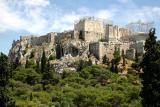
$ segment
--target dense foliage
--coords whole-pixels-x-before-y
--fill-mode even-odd
[[[11,73],[10,64],[8,58],[5,54],[1,53],[0,54],[0,106],[3,107],[14,107],[15,105],[14,101],[11,99],[11,95],[8,89],[9,87],[10,74],[13,74]]]
[[[139,96],[141,89],[141,84],[136,84],[132,83],[136,80],[139,80],[139,77],[135,74],[129,74],[126,76],[120,75],[112,72],[107,68],[103,66],[97,65],[91,65],[93,66],[88,66],[84,67],[81,71],[77,72],[70,71],[66,70],[61,74],[60,74],[56,72],[52,69],[45,71],[46,75],[39,73],[33,68],[26,68],[21,66],[14,70],[14,73],[13,78],[11,82],[13,86],[9,89],[12,90],[12,94],[17,106],[20,107],[76,107],[137,107],[141,106],[141,97]],[[47,82],[43,88],[43,82],[41,81],[46,80]],[[43,89],[45,86],[45,90]],[[45,76],[47,77],[42,77]]]
[[[142,79],[143,79],[142,83],[143,83],[142,93],[141,95],[143,99],[143,106],[146,107],[159,107],[160,105],[160,46],[159,42],[156,41],[155,30],[156,29],[151,29],[149,34],[149,38],[146,41],[145,46],[144,48],[146,52],[145,53],[143,56],[143,59],[140,65],[141,66],[144,73],[142,75]]]

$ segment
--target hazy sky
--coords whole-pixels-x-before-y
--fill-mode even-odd
[[[140,20],[146,22],[150,22],[154,21],[158,38],[160,38],[160,0],[0,0],[0,51],[1,51],[7,54],[12,44],[12,41],[15,40],[19,39],[19,36],[27,35],[30,34],[41,35],[45,34],[49,32],[60,31],[66,30],[73,29],[74,21],[77,20],[82,17],[87,16],[92,16],[109,20],[111,20],[116,24],[123,25],[123,26],[131,22],[137,21]]]

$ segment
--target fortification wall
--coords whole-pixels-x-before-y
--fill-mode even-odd
[[[20,36],[20,41],[31,40],[31,39],[33,36],[34,35],[30,35],[28,36]]]
[[[64,43],[73,39],[74,39],[74,31],[65,31],[67,32],[57,33],[57,36],[55,36],[55,42],[56,44],[63,43]]]
[[[114,35],[113,34],[113,25],[106,25],[105,30],[105,39],[109,42],[110,41],[114,41],[115,39]]]
[[[47,34],[48,36],[48,42],[54,44],[55,44],[55,37],[58,35],[56,34],[58,33],[52,32]]]
[[[74,30],[79,31],[85,31],[84,27],[85,25],[85,21],[84,20],[80,20],[79,22],[74,24]]]
[[[102,21],[97,20],[93,18],[87,18],[89,19],[84,19],[79,21],[79,22],[75,24],[74,29],[75,31],[79,31],[79,39],[81,39],[87,42],[93,42],[98,41],[103,38],[104,38],[104,26]],[[77,38],[77,35],[74,36]]]
[[[104,38],[104,34],[100,33],[92,32],[85,31],[87,32],[83,32],[85,36],[84,35],[84,40],[87,42],[97,42]]]
[[[101,58],[99,56],[100,53],[99,52],[99,44],[100,43],[97,42],[89,44],[89,50],[91,54],[93,54],[97,59]]]
[[[115,42],[120,40],[120,38],[129,36],[130,35],[130,31],[126,28],[122,28],[116,25],[112,26],[114,25],[106,25],[105,28],[105,39],[109,42],[113,42],[111,41]]]
[[[90,43],[89,46],[89,52],[94,55],[97,59],[102,60],[103,57],[106,53],[106,44],[107,46],[106,42],[93,42],[95,43]]]
[[[31,41],[31,45],[34,46],[39,46],[43,44],[44,43],[48,43],[48,36],[44,35],[46,36],[34,37],[32,37]]]
[[[130,45],[132,44],[128,43],[114,44],[110,44],[107,42],[93,42],[95,43],[90,43],[89,48],[90,53],[94,55],[97,59],[102,60],[103,56],[106,55],[109,59],[109,60],[113,59],[113,55],[115,50],[115,47],[120,48],[120,56],[122,52],[122,50],[124,50],[124,54],[127,54],[130,59],[133,59],[134,55],[132,54],[136,54],[132,51],[130,51]],[[127,52],[129,53],[126,53]]]
[[[103,35],[104,31],[104,27],[102,22],[94,20],[89,20],[85,21],[85,26],[84,27],[85,31],[91,32],[102,33]]]
[[[126,50],[126,58],[131,59],[133,60],[135,57],[135,49],[133,48]]]
[[[73,39],[77,39],[76,40],[80,39],[80,32],[76,30],[74,30]]]

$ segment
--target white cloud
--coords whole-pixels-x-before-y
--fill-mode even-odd
[[[132,1],[133,0],[117,0],[121,3],[128,3]]]
[[[61,30],[59,31],[69,30],[73,29],[74,25],[74,22],[80,19],[81,18],[89,16],[93,17],[91,16],[93,16],[97,18],[106,19],[111,19],[109,18],[113,17],[114,13],[109,12],[106,8],[106,11],[105,9],[101,10],[90,10],[87,8],[82,7],[82,8],[77,9],[79,10],[71,11],[73,12],[63,14],[63,13],[59,15],[59,18],[55,19],[53,22],[53,24],[51,28],[53,30]]]
[[[20,3],[22,4],[20,5],[19,6],[19,2],[15,0],[14,2],[9,2],[2,0],[0,2],[0,21],[0,31],[13,30],[24,30],[33,33],[43,32],[43,31],[47,26],[47,20],[42,16],[44,6],[48,5],[49,2],[46,2],[49,0],[22,0]],[[19,7],[14,7],[9,3],[13,3],[14,6],[18,6]],[[23,8],[23,10],[19,10],[19,8]],[[35,5],[34,3],[35,1]]]
[[[44,7],[50,4],[50,1],[48,0],[23,0],[24,4],[28,6],[40,6]]]
[[[156,20],[157,21],[160,17],[160,8],[158,7],[146,7],[148,6],[140,8],[135,8],[131,10],[129,10],[124,14],[122,14],[124,18],[126,15],[126,20],[129,22],[140,20],[145,21],[143,22],[148,22]]]
[[[107,10],[101,10],[97,12],[96,12],[95,16],[102,19],[108,19],[112,17],[113,15],[114,14]]]
[[[18,13],[11,11],[8,6],[6,6],[4,2],[0,2],[0,8],[1,6],[0,13],[0,20],[1,18],[0,23],[0,28],[4,30],[7,29],[11,29],[12,28],[16,29],[20,29],[20,26],[23,26],[24,20],[20,18],[20,15],[19,17]]]
[[[99,10],[91,10],[85,7],[79,8],[78,9],[71,12],[65,12],[59,8],[53,8],[56,10],[49,10],[46,7],[50,6],[50,4],[49,0],[24,0],[20,1],[18,0],[14,0],[14,2],[2,0],[0,2],[0,19],[1,17],[0,24],[0,31],[13,30],[17,31],[22,30],[27,31],[31,33],[41,34],[42,33],[46,33],[50,31],[61,31],[71,29],[73,29],[74,23],[74,21],[78,20],[83,17],[86,16],[94,16],[100,18],[107,19],[105,18],[110,18],[112,15],[109,11],[105,9]],[[49,11],[51,12],[46,12]]]
[[[17,31],[22,30],[27,31],[31,33],[41,34],[42,33],[46,33],[52,31],[62,31],[70,29],[73,29],[74,21],[78,20],[83,17],[88,16],[92,16],[104,19],[113,20],[126,23],[139,20],[140,19],[144,21],[150,21],[154,20],[158,18],[160,19],[160,8],[158,7],[147,7],[149,6],[143,7],[137,7],[133,4],[131,9],[131,7],[127,7],[117,6],[110,8],[95,10],[84,7],[79,8],[70,12],[67,12],[58,7],[49,8],[47,8],[51,6],[51,2],[48,0],[13,0],[14,2],[4,0],[0,0],[0,32],[2,32],[8,30],[13,30]],[[132,0],[130,0],[118,0],[122,2],[128,2]]]

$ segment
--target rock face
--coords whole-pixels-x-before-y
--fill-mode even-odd
[[[23,64],[25,64],[27,58],[28,59],[30,57],[31,53],[34,53],[34,57],[37,61],[38,60],[41,58],[41,54],[43,50],[44,47],[47,55],[48,56],[53,54],[54,56],[55,54],[55,46],[53,41],[51,41],[51,39],[49,35],[53,33],[50,33],[45,36],[37,37],[30,36],[22,37],[21,36],[20,40],[18,40],[12,44],[12,48],[10,50],[9,55],[10,59],[14,62],[18,58],[20,63]],[[53,34],[52,36],[54,36]]]
[[[133,50],[137,49],[137,52],[142,53],[144,52],[143,48],[144,42],[147,36],[147,32],[142,34],[144,35],[137,33],[137,35],[130,35],[133,33],[127,28],[121,28],[116,25],[106,24],[105,25],[103,21],[92,18],[84,18],[86,19],[81,19],[79,22],[75,23],[74,30],[70,31],[61,32],[61,33],[52,32],[42,36],[37,37],[32,35],[20,37],[20,39],[16,41],[14,41],[10,50],[9,55],[10,59],[14,62],[18,59],[21,64],[25,64],[27,59],[31,58],[31,54],[34,54],[34,58],[36,61],[40,61],[42,54],[43,49],[44,49],[47,57],[53,56],[57,58],[58,59],[50,62],[53,66],[53,67],[60,71],[67,67],[74,71],[75,68],[74,63],[79,60],[82,59],[87,61],[87,60],[91,59],[92,63],[97,63],[101,62],[103,56],[105,55],[110,59],[112,59],[114,50],[117,46],[121,51],[124,50],[124,53],[129,56],[127,57],[133,60],[134,56],[134,52],[136,51],[129,51],[130,48],[134,49]]]

